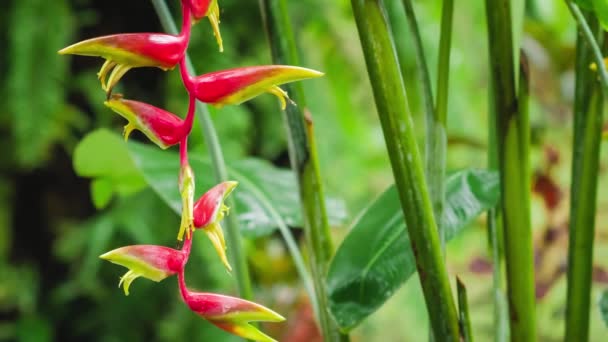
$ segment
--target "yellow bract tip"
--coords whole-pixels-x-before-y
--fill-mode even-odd
[[[228,261],[226,254],[226,245],[223,233],[221,226],[217,223],[213,223],[203,229],[212,243],[222,262],[229,271],[233,271]]]
[[[287,99],[292,103],[294,103],[289,97],[287,93],[279,87],[278,86],[274,86],[269,89],[268,88],[268,92],[278,97],[281,105],[281,109],[284,110],[286,109],[286,99]]]
[[[207,14],[207,18],[208,16],[210,22],[216,38],[217,43],[219,46],[219,51],[223,53],[223,43],[219,27],[220,19],[220,14],[219,7],[217,1],[213,1],[210,5]]]

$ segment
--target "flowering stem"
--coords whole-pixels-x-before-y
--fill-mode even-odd
[[[187,145],[187,141],[188,137],[186,135],[180,142],[179,144],[180,162],[181,167],[185,167],[188,163]]]
[[[185,282],[185,267],[188,261],[190,255],[193,236],[190,233],[185,239],[183,246],[181,250],[186,256],[183,263],[182,268],[177,274],[178,278],[178,283],[181,295],[184,301],[186,302],[189,296],[189,292],[187,289]]]
[[[245,299],[252,299],[252,293],[251,284],[247,262],[243,251],[240,233],[236,219],[236,209],[232,198],[228,198],[226,204],[232,208],[232,213],[225,218],[228,243],[230,247],[228,250],[234,270],[239,296]],[[204,137],[214,169],[215,176],[218,183],[228,180],[226,167],[221,149],[221,145],[206,105],[196,100],[196,107],[198,110]],[[177,34],[177,28],[165,1],[163,0],[151,0],[164,30],[172,34]],[[195,74],[190,59],[186,53],[185,58],[185,67],[189,74]]]
[[[597,82],[595,72],[589,68],[593,58],[592,48],[583,34],[583,27],[588,27],[586,21],[578,30],[576,49],[576,73],[575,94],[573,111],[574,117],[574,134],[572,162],[572,174],[569,233],[568,256],[566,322],[565,341],[589,341],[589,324],[591,284],[592,279],[596,208],[598,181],[599,155],[601,139],[603,103],[603,97],[600,90],[601,84]],[[593,28],[589,32],[602,32],[596,19],[589,23]]]
[[[393,40],[385,14],[382,1],[378,0],[352,0],[351,2],[364,54],[377,108],[381,123],[402,208],[406,221],[420,279],[435,339],[439,341],[459,341],[458,316],[450,287],[432,206],[426,183],[421,159],[414,132],[411,113],[408,105],[403,81],[398,63]]]
[[[288,106],[283,115],[286,125],[289,142],[289,152],[292,168],[295,172],[299,183],[300,196],[304,218],[304,227],[308,246],[310,253],[311,270],[315,289],[315,305],[319,308],[317,318],[325,341],[336,341],[348,339],[347,335],[341,334],[337,325],[330,316],[328,309],[325,278],[330,260],[333,254],[333,247],[327,217],[322,184],[314,139],[312,132],[312,119],[309,114],[305,117],[307,110],[306,101],[302,87],[298,84],[291,84],[285,87],[291,98],[298,104]],[[299,65],[296,47],[285,0],[260,0],[259,3],[272,54],[273,63]]]

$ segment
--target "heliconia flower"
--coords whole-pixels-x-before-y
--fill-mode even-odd
[[[179,230],[177,239],[181,241],[186,233],[189,239],[191,233],[194,229],[194,213],[193,206],[194,208],[193,200],[194,202],[195,181],[193,172],[191,167],[187,164],[181,166],[179,177],[179,189],[182,200],[182,209],[180,229]]]
[[[323,75],[323,73],[310,69],[292,66],[280,65],[270,65],[268,66],[257,66],[237,68],[209,73],[190,79],[186,84],[190,92],[196,96],[200,101],[212,104],[219,107],[232,104],[239,104],[267,92],[275,95],[281,100],[281,108],[285,109],[288,96],[286,92],[279,88],[279,85],[300,80],[319,77]]]
[[[220,19],[220,13],[218,4],[217,0],[190,0],[190,5],[191,13],[195,21],[197,21],[205,17],[208,17],[214,32],[219,48],[220,52],[223,52],[223,44],[221,36],[219,27]]]
[[[129,288],[131,283],[138,277],[143,277],[158,282],[172,275],[182,271],[188,256],[184,252],[166,247],[153,245],[133,245],[116,249],[99,256],[101,258],[130,269],[127,273],[121,277],[118,287],[123,286],[125,294],[129,296]]]
[[[204,230],[214,246],[220,258],[228,270],[232,270],[226,256],[226,245],[223,232],[220,222],[228,212],[229,208],[224,203],[225,199],[234,189],[238,183],[234,181],[225,181],[215,186],[205,193],[194,205],[193,211],[194,215],[193,219],[194,227]]]
[[[132,68],[143,67],[157,67],[166,71],[174,68],[184,55],[188,42],[188,37],[156,33],[132,33],[128,34],[117,34],[89,39],[69,46],[59,51],[60,54],[68,54],[103,57],[106,61],[98,73],[103,89],[109,93],[125,73]],[[106,82],[106,75],[111,71],[110,75]]]
[[[191,310],[223,330],[238,336],[249,339],[259,341],[276,341],[248,323],[257,321],[274,322],[280,322],[286,320],[281,315],[261,305],[245,300],[224,295],[210,293],[194,292],[187,289],[181,272],[178,276],[182,298]]]
[[[141,102],[123,99],[121,96],[115,95],[112,98],[104,102],[105,105],[129,121],[124,127],[124,138],[127,140],[131,132],[136,129],[145,134],[150,140],[163,149],[165,149],[180,142],[187,133],[184,128],[184,120],[173,114],[157,107]]]

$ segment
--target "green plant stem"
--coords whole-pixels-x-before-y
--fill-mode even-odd
[[[494,342],[503,342],[509,340],[509,326],[508,307],[505,294],[503,280],[503,248],[504,242],[501,215],[501,206],[499,204],[487,212],[487,224],[488,242],[493,264],[493,294],[494,310],[493,314],[494,322]],[[498,171],[498,160],[496,126],[496,114],[493,89],[490,83],[488,90],[488,169]]]
[[[427,180],[435,217],[442,217],[444,203],[445,187],[444,181],[445,175],[447,141],[446,126],[448,95],[449,70],[451,43],[451,35],[453,12],[453,0],[445,0],[443,4],[439,53],[437,88],[437,102],[434,103],[429,73],[413,5],[411,0],[402,0],[415,51],[417,65],[422,87],[426,121],[426,142],[425,165]],[[442,250],[445,246],[445,234],[442,228],[442,221],[437,221]]]
[[[453,9],[453,0],[444,0],[443,2],[441,26],[437,81],[437,95],[435,109],[434,122],[432,134],[427,140],[426,166],[429,186],[429,190],[435,216],[437,218],[443,217],[443,210],[445,199],[445,178],[447,139],[446,127],[447,125],[447,114],[451,45]],[[440,218],[437,222],[442,249],[445,250],[445,233]]]
[[[608,98],[608,72],[604,63],[602,52],[598,44],[597,43],[593,33],[579,7],[571,1],[566,0],[566,3],[577,24],[591,51],[600,77],[602,87],[603,96]]]
[[[315,300],[319,309],[317,318],[325,341],[335,341],[348,339],[347,335],[341,334],[338,327],[329,314],[327,294],[325,279],[331,258],[333,254],[333,248],[326,211],[324,196],[312,126],[312,118],[307,109],[305,96],[301,85],[297,83],[284,86],[287,92],[297,105],[289,105],[283,113],[289,145],[289,154],[292,168],[296,174],[299,185],[300,198],[303,206],[304,226],[310,258],[310,266],[315,287]],[[282,64],[299,65],[299,59],[285,0],[260,0],[259,4],[271,49],[273,63]]]
[[[473,338],[468,304],[466,287],[459,277],[457,277],[457,289],[458,303],[459,313],[460,327],[462,339],[463,342],[473,342]]]
[[[603,97],[594,72],[589,69],[592,59],[592,49],[585,39],[579,26],[576,47],[576,77],[574,107],[574,131],[570,212],[567,285],[566,328],[566,341],[587,341],[589,337],[589,321],[593,255],[594,245],[596,203],[598,180],[599,157],[602,125]],[[597,21],[592,21],[593,31],[597,32],[599,26]]]
[[[241,236],[236,218],[236,210],[233,198],[227,198],[227,204],[231,208],[231,214],[226,217],[225,222],[227,243],[229,247],[228,252],[234,270],[239,296],[245,299],[252,299],[253,296],[249,272],[245,254],[243,250]],[[218,136],[206,105],[198,101],[196,107],[198,111],[204,138],[207,145],[214,170],[216,181],[220,182],[228,180],[228,176]],[[177,27],[168,7],[165,0],[151,0],[164,30],[171,34],[178,34]],[[187,67],[190,74],[196,74],[188,54],[186,56]]]
[[[427,149],[430,144],[428,142],[429,137],[432,137],[433,128],[435,123],[435,112],[432,88],[431,84],[430,77],[423,46],[419,30],[417,21],[413,7],[412,0],[402,0],[406,17],[410,31],[413,44],[420,81],[422,85],[423,99],[427,129],[426,135],[427,141]],[[389,8],[393,8],[390,5]]]
[[[381,123],[401,203],[408,229],[419,275],[434,336],[439,341],[459,341],[458,317],[452,296],[444,262],[432,207],[424,176],[422,164],[415,138],[411,114],[407,101],[404,84],[398,64],[393,39],[390,33],[382,2],[378,0],[352,0],[351,2],[364,54],[377,108]]]
[[[511,17],[509,0],[486,0],[487,25],[489,34],[488,39],[494,106],[496,113],[496,128],[498,155],[498,162],[501,179],[501,199],[503,231],[507,273],[507,285],[511,334],[511,341],[536,341],[535,321],[534,263],[532,237],[530,223],[530,187],[528,154],[529,140],[529,125],[527,109],[528,84],[527,69],[520,70],[519,95],[516,91]],[[525,65],[525,59],[521,58],[521,65]]]

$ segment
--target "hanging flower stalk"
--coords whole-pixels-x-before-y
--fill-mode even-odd
[[[226,256],[226,243],[220,222],[230,209],[223,202],[238,184],[232,181],[223,182],[213,187],[195,202],[195,175],[188,161],[187,140],[192,128],[196,100],[220,107],[226,105],[239,104],[264,93],[269,93],[278,97],[283,108],[287,107],[288,94],[278,86],[290,82],[322,76],[320,72],[295,66],[277,65],[245,67],[213,72],[199,76],[191,75],[186,68],[185,55],[189,43],[192,24],[205,17],[209,18],[220,49],[224,50],[219,30],[219,9],[217,0],[181,0],[182,14],[182,26],[179,34],[143,33],[119,34],[89,39],[62,49],[58,53],[101,57],[106,60],[98,74],[102,88],[107,94],[106,106],[127,120],[124,130],[125,141],[134,130],[139,130],[163,150],[179,144],[180,172],[178,177],[178,190],[182,199],[181,222],[176,239],[184,242],[181,250],[152,245],[142,245],[122,247],[104,254],[101,258],[130,269],[118,282],[128,296],[131,283],[139,276],[158,282],[177,273],[180,292],[183,300],[191,310],[223,330],[242,337],[262,341],[274,341],[249,323],[253,321],[279,322],[285,320],[282,316],[258,304],[237,298],[216,294],[189,291],[185,283],[185,266],[189,258],[194,230],[203,230],[211,241],[222,262],[228,270],[232,269]],[[184,119],[174,114],[146,103],[126,99],[121,95],[112,93],[115,86],[130,69],[141,67],[156,67],[165,71],[174,69],[178,65],[185,89],[189,94],[188,111]]]

